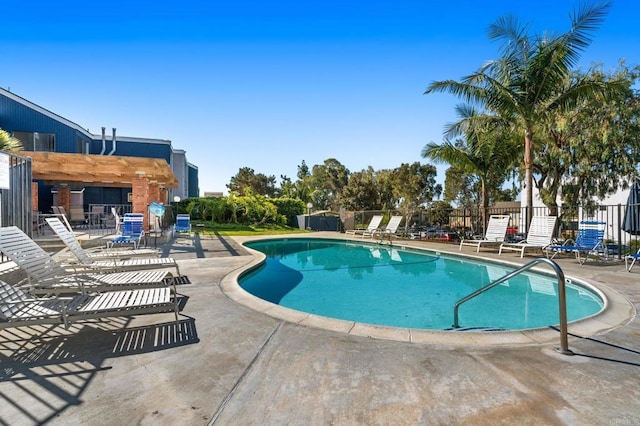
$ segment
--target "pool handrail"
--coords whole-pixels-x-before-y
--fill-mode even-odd
[[[459,306],[490,289],[498,285],[531,268],[539,263],[545,263],[553,269],[557,277],[558,281],[559,311],[560,327],[560,348],[558,348],[558,352],[564,355],[572,355],[574,354],[568,347],[567,313],[566,306],[566,299],[565,280],[564,273],[560,267],[555,261],[545,258],[536,258],[521,267],[481,288],[457,301],[454,306],[454,321],[453,328],[460,328],[458,314]]]

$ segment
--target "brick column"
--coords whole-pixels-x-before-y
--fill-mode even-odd
[[[36,182],[32,182],[32,210],[35,211],[39,211],[39,207],[38,188],[38,183]]]
[[[157,202],[162,203],[162,201],[160,197],[160,188],[158,183],[153,181],[149,183],[149,197],[148,204],[149,204],[153,201]]]
[[[159,199],[161,203],[166,204],[168,203],[168,190],[165,188],[160,188],[159,191],[160,195],[158,196],[160,197]]]
[[[144,216],[144,226],[145,231],[148,231],[149,227],[148,221],[147,208],[149,201],[150,190],[149,179],[143,176],[133,178],[132,183],[132,213],[142,213]]]
[[[57,205],[63,207],[65,212],[70,216],[70,187],[66,186],[59,186],[57,190]]]

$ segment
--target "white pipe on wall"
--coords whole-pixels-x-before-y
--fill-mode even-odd
[[[99,155],[103,155],[106,150],[106,144],[105,127],[102,127],[102,149]]]
[[[109,155],[113,155],[116,150],[116,128],[112,128],[112,150],[107,154]]]

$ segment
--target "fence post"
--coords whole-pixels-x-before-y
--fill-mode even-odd
[[[618,259],[621,259],[623,255],[622,252],[622,208],[621,204],[618,204],[618,215],[617,220],[613,222],[618,224],[617,229],[618,227],[618,239],[617,237],[618,245]]]

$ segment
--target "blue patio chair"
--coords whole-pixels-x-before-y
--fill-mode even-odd
[[[126,213],[124,216],[122,225],[121,234],[117,236],[107,243],[107,248],[111,248],[115,245],[133,244],[134,249],[138,249],[141,242],[144,236],[143,224],[144,222],[144,215],[139,213]]]
[[[551,245],[546,249],[547,257],[552,259],[559,253],[573,253],[581,265],[587,261],[589,256],[606,257],[607,253],[607,248],[604,242],[604,238],[606,223],[597,221],[581,221],[579,224],[578,234],[574,242],[570,239],[566,241],[561,245]],[[584,255],[583,259],[580,255]]]
[[[186,233],[190,240],[193,245],[192,232],[191,227],[190,218],[189,214],[176,214],[176,222],[173,228],[173,236],[176,237],[176,234],[181,235]]]
[[[625,265],[628,272],[631,272],[631,270],[635,264],[638,259],[640,259],[640,249],[638,249],[636,253],[632,253],[625,256]]]
[[[190,234],[191,232],[191,227],[190,218],[189,214],[177,214],[176,218],[176,222],[174,226],[174,232],[181,233],[186,233]]]

